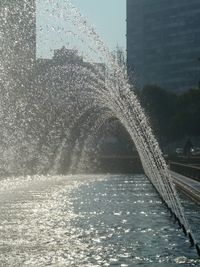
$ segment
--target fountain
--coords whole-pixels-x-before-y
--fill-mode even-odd
[[[186,218],[169,171],[157,141],[153,134],[145,113],[129,83],[125,66],[119,66],[117,61],[101,39],[87,21],[72,4],[70,0],[65,0],[61,6],[51,0],[44,2],[51,7],[44,12],[50,12],[51,19],[56,21],[60,19],[68,23],[68,29],[61,29],[66,33],[66,37],[71,36],[88,48],[84,50],[84,60],[73,51],[71,56],[74,60],[68,63],[55,61],[67,56],[67,51],[62,51],[61,56],[55,54],[53,60],[31,60],[26,63],[24,58],[28,58],[27,53],[32,46],[29,41],[28,49],[16,54],[20,57],[15,58],[13,54],[17,47],[12,47],[6,42],[13,43],[9,36],[11,29],[5,25],[11,25],[12,21],[8,23],[10,7],[6,5],[1,11],[1,16],[4,20],[1,24],[1,32],[3,36],[3,51],[4,55],[1,59],[0,64],[1,72],[0,76],[1,92],[0,121],[1,127],[1,153],[0,157],[1,172],[2,176],[36,174],[58,174],[63,172],[81,171],[87,163],[90,168],[88,153],[92,149],[91,144],[95,143],[95,137],[100,128],[109,120],[116,119],[123,125],[133,140],[139,154],[145,173],[184,232],[188,237],[192,245],[196,247],[199,256],[200,250]],[[33,10],[28,8],[31,1],[24,2],[27,19]],[[90,54],[94,54],[95,60],[102,63],[87,63],[92,61]],[[16,37],[21,41],[23,34]],[[47,31],[57,31],[53,27]]]

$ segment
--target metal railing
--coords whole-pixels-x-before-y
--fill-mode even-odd
[[[200,167],[193,166],[179,163],[175,162],[171,162],[170,160],[169,165],[171,170],[183,175],[187,177],[191,178],[200,182]]]

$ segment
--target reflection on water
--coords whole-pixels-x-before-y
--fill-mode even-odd
[[[110,176],[82,176],[21,178],[15,181],[1,181],[0,198],[0,266],[89,266],[93,267],[98,266],[179,266],[199,266],[200,262],[197,258],[196,254],[177,227],[170,219],[170,215],[162,204],[156,193],[146,178],[142,175],[128,176]],[[188,215],[192,218],[194,230],[198,230],[198,225],[199,216],[194,205],[184,199]]]

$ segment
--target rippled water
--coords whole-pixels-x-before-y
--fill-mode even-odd
[[[0,182],[0,266],[72,266],[119,266],[123,267],[130,266],[192,266],[200,266],[200,262],[197,258],[195,250],[190,248],[190,245],[176,225],[172,221],[169,214],[145,176],[140,175],[130,176],[120,175],[108,176],[76,176],[32,177],[13,179]],[[200,217],[199,208],[184,198],[187,216],[191,218],[194,232],[199,231],[198,222]]]

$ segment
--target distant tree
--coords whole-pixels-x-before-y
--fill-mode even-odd
[[[177,96],[176,95],[161,88],[155,85],[148,85],[143,88],[143,90],[139,92],[139,97],[144,108],[150,120],[154,132],[160,141],[160,142],[165,143],[173,140],[174,136],[171,130],[172,119],[175,115],[176,111],[177,100]]]
[[[167,91],[155,85],[148,85],[143,88],[143,90],[139,91],[138,95],[151,123],[154,132],[161,143],[167,143],[185,138],[187,136],[200,136],[200,89],[191,89],[180,95],[175,94]]]
[[[125,51],[122,49],[124,48],[122,48],[117,45],[115,51],[114,49],[113,55],[117,62],[120,67],[124,67],[126,64],[126,60]]]
[[[176,109],[176,113],[172,121],[172,129],[174,136],[176,139],[185,137],[186,136],[200,136],[200,89],[192,89],[188,91],[187,91],[178,97],[178,100]]]

